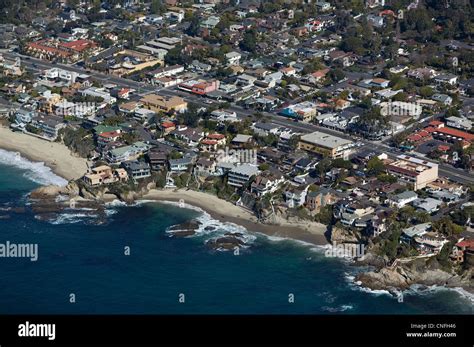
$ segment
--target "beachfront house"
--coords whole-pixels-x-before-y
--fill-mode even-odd
[[[243,186],[254,176],[258,175],[260,172],[257,166],[250,164],[243,164],[234,167],[229,171],[227,184],[233,187],[239,188]]]
[[[181,172],[186,171],[194,164],[194,160],[192,157],[186,156],[185,157],[176,159],[170,159],[169,162],[169,167],[170,171],[175,172]]]
[[[147,153],[151,146],[143,142],[135,142],[134,144],[127,146],[112,149],[106,152],[105,158],[109,163],[114,164],[119,164],[125,161],[136,160],[141,156]]]
[[[151,172],[149,164],[143,161],[133,160],[135,161],[127,161],[122,163],[123,168],[127,171],[128,175],[135,180],[144,178],[149,177],[151,176]]]
[[[17,124],[27,124],[32,122],[32,121],[37,115],[36,111],[32,110],[20,109],[15,112],[15,120]]]
[[[128,181],[128,174],[123,168],[113,169],[109,166],[106,165],[102,165],[91,169],[90,172],[83,176],[83,181],[90,186],[97,186],[119,182],[124,182]]]

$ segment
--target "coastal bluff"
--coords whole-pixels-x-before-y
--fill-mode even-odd
[[[461,287],[469,292],[474,293],[474,283],[473,279],[474,273],[474,269],[470,269],[460,275],[455,272],[448,272],[442,269],[439,263],[433,259],[417,259],[410,262],[393,266],[385,266],[373,271],[362,272],[357,275],[355,279],[361,286],[369,288],[372,290],[386,290],[390,291],[407,289],[413,285],[433,286],[434,285],[449,287],[453,288],[457,287]]]

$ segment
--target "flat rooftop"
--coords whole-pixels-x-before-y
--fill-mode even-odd
[[[301,136],[301,141],[323,147],[327,148],[331,148],[331,149],[352,144],[353,141],[331,135],[321,132],[315,132],[308,134]]]

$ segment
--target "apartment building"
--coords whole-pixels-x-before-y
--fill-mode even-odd
[[[350,150],[354,145],[352,141],[335,136],[320,132],[314,132],[309,134],[303,135],[300,139],[299,144],[299,148],[310,152],[319,154],[333,158],[343,158],[344,156],[349,154]]]
[[[151,110],[155,112],[179,112],[179,113],[187,111],[187,102],[183,98],[175,96],[163,96],[156,94],[148,94],[143,97],[140,101],[144,107]]]
[[[387,165],[386,168],[388,173],[397,177],[399,181],[406,183],[412,184],[415,191],[424,188],[429,183],[435,181],[438,177],[438,164],[437,164],[420,159],[403,155],[399,155],[397,160]]]

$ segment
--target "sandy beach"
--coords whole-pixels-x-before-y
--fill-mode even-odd
[[[76,179],[82,177],[87,170],[87,160],[73,155],[67,147],[59,143],[46,141],[35,137],[18,132],[13,132],[9,129],[4,127],[0,127],[0,148],[10,151],[16,152],[20,152],[22,156],[32,161],[43,162],[54,171],[58,175],[68,180]]]
[[[313,222],[302,222],[298,223],[281,220],[278,224],[274,225],[260,223],[253,213],[210,194],[188,190],[152,190],[142,198],[148,200],[180,202],[181,198],[187,204],[199,207],[207,212],[214,218],[221,221],[234,223],[242,226],[250,231],[259,232],[272,236],[299,240],[317,245],[326,245],[327,241],[324,235],[327,226]],[[8,128],[0,127],[0,149],[16,152],[20,152],[22,156],[32,161],[43,162],[58,175],[68,180],[79,179],[87,170],[87,160],[73,155],[67,147],[59,143],[51,142],[18,132],[13,132]]]
[[[324,245],[328,244],[324,234],[326,230],[326,226],[315,222],[299,223],[282,222],[277,225],[264,224],[260,223],[252,213],[244,209],[210,194],[188,190],[152,190],[142,198],[148,200],[179,202],[181,199],[187,204],[199,207],[210,214],[212,218],[225,222],[230,222],[244,227],[250,231],[259,232],[271,236],[294,239],[317,245]]]

